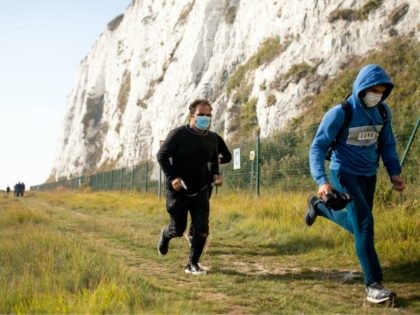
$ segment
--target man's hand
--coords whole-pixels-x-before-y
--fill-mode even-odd
[[[332,187],[330,183],[327,183],[320,185],[318,189],[318,197],[323,199],[324,200],[326,199],[326,195],[331,193],[332,189]]]
[[[402,178],[398,175],[395,175],[391,177],[391,181],[393,184],[393,188],[397,191],[403,191],[405,187],[405,184]]]
[[[220,175],[214,175],[213,178],[213,182],[215,186],[221,186],[222,184],[222,179]]]
[[[180,191],[183,187],[182,182],[183,182],[182,178],[178,177],[171,182],[172,186],[175,191]]]

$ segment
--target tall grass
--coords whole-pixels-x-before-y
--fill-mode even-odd
[[[130,313],[147,312],[152,309],[159,312],[168,312],[170,301],[174,299],[170,294],[165,294],[164,289],[156,287],[132,272],[111,254],[98,247],[87,239],[64,232],[69,228],[56,223],[50,214],[66,204],[61,198],[68,200],[70,205],[78,202],[79,198],[92,205],[94,210],[98,206],[104,211],[104,205],[99,202],[100,197],[92,194],[52,194],[47,197],[48,203],[46,208],[28,207],[17,199],[5,198],[0,202],[0,313]],[[181,307],[175,303],[173,310],[180,313]]]
[[[352,236],[320,217],[310,229],[303,222],[306,204],[306,192],[289,193],[281,192],[257,198],[248,195],[219,193],[211,199],[210,235],[201,262],[211,268],[208,276],[192,277],[182,272],[189,246],[184,239],[171,240],[169,254],[163,258],[156,254],[156,244],[160,228],[168,222],[164,201],[147,194],[83,193],[63,192],[31,194],[22,199],[6,198],[0,199],[0,313],[268,313],[395,313],[394,309],[387,309],[380,306],[367,306],[364,302],[364,288],[359,265],[354,253]],[[375,205],[376,245],[383,267],[386,283],[399,294],[400,314],[420,313],[420,302],[415,298],[419,288],[419,253],[420,225],[418,201],[402,196],[387,201],[377,200]],[[350,281],[345,278],[350,274],[356,277]]]

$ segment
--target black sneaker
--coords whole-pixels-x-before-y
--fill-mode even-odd
[[[388,289],[384,288],[380,282],[375,282],[366,287],[367,298],[367,301],[378,304],[378,303],[382,303],[395,298],[396,297],[396,293]]]
[[[200,264],[195,264],[190,262],[190,264],[189,262],[185,268],[185,273],[196,275],[203,275],[207,274],[207,271],[203,269],[198,265]]]
[[[170,239],[165,237],[164,234],[164,228],[162,228],[160,233],[160,237],[158,243],[157,248],[159,255],[166,255],[168,252],[169,247],[169,243]]]
[[[313,225],[313,224],[315,221],[318,214],[315,208],[315,204],[320,201],[320,199],[314,195],[310,195],[308,198],[307,205],[307,211],[305,217],[305,223],[309,226]]]

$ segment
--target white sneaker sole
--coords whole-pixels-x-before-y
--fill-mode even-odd
[[[208,273],[204,270],[200,272],[193,272],[187,269],[184,270],[186,274],[199,275],[205,275]]]
[[[395,295],[391,295],[391,296],[380,299],[376,299],[369,297],[367,297],[367,301],[375,304],[379,304],[384,302],[393,300],[395,297]]]

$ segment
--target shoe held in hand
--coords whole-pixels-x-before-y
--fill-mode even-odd
[[[328,193],[324,199],[323,198],[323,203],[329,208],[335,210],[340,210],[344,209],[349,202],[353,199],[349,194],[337,191],[333,189],[329,195]]]

